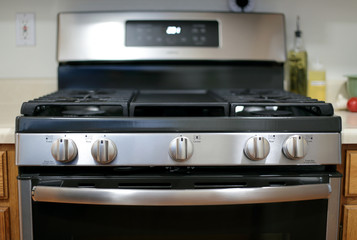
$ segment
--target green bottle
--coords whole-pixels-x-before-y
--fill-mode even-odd
[[[297,20],[297,29],[295,32],[294,45],[293,49],[288,52],[288,57],[290,88],[291,92],[307,96],[307,83],[308,85],[307,78],[307,53],[304,46],[304,42],[302,37],[302,33],[300,29],[299,22],[300,20],[298,15]]]

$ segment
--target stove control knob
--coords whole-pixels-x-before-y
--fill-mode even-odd
[[[57,161],[62,162],[64,163],[69,162],[75,159],[77,155],[77,147],[74,141],[70,139],[66,138],[59,138],[52,144],[51,151],[53,158]]]
[[[244,151],[245,155],[251,160],[261,160],[265,159],[268,155],[270,151],[270,145],[267,139],[263,137],[259,136],[254,136],[256,137],[251,137],[247,142],[245,146]]]
[[[92,157],[99,163],[106,164],[112,162],[115,158],[117,154],[117,149],[113,141],[112,141],[108,139],[99,139],[93,143],[91,150]]]
[[[184,161],[190,159],[193,153],[193,143],[186,137],[181,136],[183,137],[178,137],[172,140],[169,145],[169,154],[172,159],[176,161]]]
[[[301,159],[305,157],[307,153],[307,142],[304,137],[303,137],[299,135],[295,135],[290,137],[284,142],[283,147],[283,152],[286,157],[293,160],[297,160]]]

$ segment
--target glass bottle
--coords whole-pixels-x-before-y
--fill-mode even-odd
[[[320,101],[325,101],[326,99],[326,74],[324,66],[321,63],[317,58],[314,62],[313,60],[312,63],[309,68],[308,75],[308,97],[319,100]]]
[[[295,32],[294,43],[294,47],[288,53],[289,76],[290,84],[290,90],[291,92],[307,96],[307,53],[305,49],[301,30],[300,29],[300,20],[298,15],[297,20],[297,28]]]

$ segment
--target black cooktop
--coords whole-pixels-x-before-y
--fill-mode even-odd
[[[192,117],[217,117],[221,116],[240,117],[275,117],[298,116],[331,116],[334,114],[332,105],[327,103],[285,91],[272,89],[234,89],[204,90],[148,90],[142,91],[114,89],[99,89],[95,90],[63,90],[23,103],[20,113],[26,116],[82,117]]]

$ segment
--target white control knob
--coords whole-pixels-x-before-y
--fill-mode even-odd
[[[57,161],[66,163],[71,161],[75,159],[77,155],[77,147],[74,141],[70,139],[64,138],[60,138],[55,141],[52,145],[51,149],[51,153],[54,159]]]
[[[295,135],[290,137],[284,142],[283,147],[283,152],[286,157],[293,160],[297,160],[301,159],[305,157],[307,153],[307,142],[305,138],[299,135]]]
[[[265,159],[268,155],[270,151],[270,145],[267,139],[263,137],[259,136],[254,136],[256,137],[251,137],[247,142],[245,146],[244,151],[245,155],[251,160],[261,160]]]
[[[99,139],[93,143],[91,150],[92,157],[99,163],[106,164],[112,162],[115,158],[117,154],[117,149],[115,145],[112,140],[106,139]]]
[[[170,142],[169,147],[169,154],[172,159],[176,161],[183,161],[187,160],[192,157],[193,151],[193,143],[186,137],[177,137]]]

